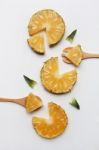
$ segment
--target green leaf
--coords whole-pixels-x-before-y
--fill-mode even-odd
[[[77,109],[80,109],[80,105],[79,104],[75,98],[72,98],[70,102],[69,103],[69,104]]]
[[[32,88],[34,87],[37,82],[24,75],[23,76],[28,85]]]
[[[77,31],[77,30],[78,29],[74,30],[71,34],[67,36],[66,40],[71,41],[69,42],[73,42],[75,36]]]

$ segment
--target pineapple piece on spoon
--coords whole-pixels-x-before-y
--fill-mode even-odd
[[[80,45],[78,45],[74,47],[69,47],[64,49],[62,55],[63,61],[69,64],[72,64],[76,66],[79,66],[82,60],[84,59],[95,58],[99,58],[99,54],[87,53],[83,51],[82,50]]]
[[[41,98],[31,93],[26,97],[17,99],[4,98],[0,98],[0,102],[12,102],[20,105],[25,107],[26,111],[28,112],[32,112],[36,110],[41,107],[42,107],[43,103],[42,105],[42,101]]]

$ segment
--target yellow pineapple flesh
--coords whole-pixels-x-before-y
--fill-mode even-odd
[[[41,71],[40,75],[42,84],[45,88],[46,89],[50,92],[58,94],[69,92],[73,87],[73,86],[75,83],[77,79],[77,74],[76,70],[73,70],[60,75],[59,73],[58,62],[58,57],[53,57],[51,58],[45,62],[41,70]]]
[[[30,47],[36,52],[42,54],[44,54],[45,50],[44,43],[44,38],[43,34],[37,34],[33,36],[32,36],[27,40]]]
[[[75,47],[69,47],[64,50],[65,53],[65,57],[72,63],[76,66],[80,66],[78,65],[82,62],[81,61],[83,54],[81,48],[81,47],[82,46],[78,45]]]
[[[42,118],[38,117],[33,117],[32,122],[34,128],[38,134],[39,135],[45,138],[50,138],[48,139],[54,138],[62,134],[67,126],[68,124],[68,119],[67,115],[63,109],[63,108],[56,104],[52,102],[51,102],[49,103],[48,103],[49,119]]]
[[[41,107],[42,107],[42,100],[40,99],[41,98],[31,93],[27,96],[26,101],[26,111],[28,112],[32,112]]]
[[[65,31],[65,26],[64,22],[62,18],[58,13],[53,10],[47,9],[39,11],[32,16],[29,22],[28,29],[30,37],[31,36],[35,35],[37,33],[42,31],[46,31],[46,32],[48,39],[49,45],[53,45],[59,42],[63,36]]]

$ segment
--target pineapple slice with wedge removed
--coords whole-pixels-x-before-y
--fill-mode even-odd
[[[42,54],[44,54],[45,50],[44,43],[44,39],[43,34],[39,33],[40,34],[37,34],[33,36],[32,36],[27,40],[30,47],[36,52]]]
[[[42,102],[41,98],[31,93],[27,96],[26,101],[26,110],[27,112],[31,112],[41,107],[42,107]]]
[[[81,62],[81,60],[83,56],[82,50],[80,45],[78,45],[74,47],[69,47],[65,49],[64,50],[65,57],[73,64],[76,66],[80,66],[79,65]]]
[[[62,18],[58,13],[53,10],[47,9],[39,11],[33,15],[30,19],[28,26],[28,31],[30,36],[32,36],[42,31],[45,31],[46,33],[49,45],[50,46],[54,45],[59,42],[62,38],[64,34],[65,30],[65,26],[64,22]],[[39,51],[38,48],[37,51]]]
[[[71,71],[60,75],[58,71],[59,71],[58,64],[58,57],[53,57],[51,58],[44,63],[44,65],[41,70],[40,75],[41,80],[42,84],[45,88],[46,89],[50,92],[58,94],[69,92],[73,87],[73,86],[75,83],[77,79],[77,74],[76,70],[73,70]]]
[[[37,133],[39,135],[45,138],[50,138],[48,139],[54,138],[62,134],[67,126],[68,124],[68,119],[67,115],[63,109],[58,105],[52,102],[51,102],[49,103],[48,104],[49,118],[48,120],[44,118],[34,117],[33,116],[32,122],[33,126]]]

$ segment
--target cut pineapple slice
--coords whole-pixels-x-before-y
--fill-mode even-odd
[[[81,48],[81,47],[82,46],[78,45],[75,47],[69,47],[64,50],[66,58],[72,62],[75,66],[80,66],[78,65],[82,62],[81,61],[83,54]]]
[[[57,93],[65,93],[70,91],[75,83],[77,79],[77,74],[76,70],[71,71],[61,75],[59,75],[58,70],[59,70],[58,67],[58,59],[57,57],[53,57],[51,58],[45,62],[43,67],[41,71],[41,81],[43,85],[49,92],[55,93],[59,94]]]
[[[30,93],[27,98],[26,101],[26,110],[27,112],[31,112],[41,107],[42,107],[42,99],[41,101],[40,97],[37,96],[31,93]]]
[[[37,33],[45,30],[47,34],[49,45],[53,45],[59,42],[63,36],[65,31],[65,25],[63,20],[61,16],[56,12],[54,10],[46,9],[47,10],[43,10],[39,11],[32,16],[29,23],[28,27],[29,35],[31,36]]]
[[[35,52],[39,53],[44,54],[45,49],[44,46],[44,38],[42,34],[37,34],[33,36],[32,36],[27,40],[29,45]]]
[[[65,128],[66,128],[68,123],[68,119],[66,114],[64,110],[58,105],[52,102],[50,102],[49,104],[48,102],[49,117],[50,117],[49,120],[42,118],[37,117],[33,117],[32,122],[34,128],[38,134],[39,135],[45,138],[54,138],[58,136],[64,132]]]

